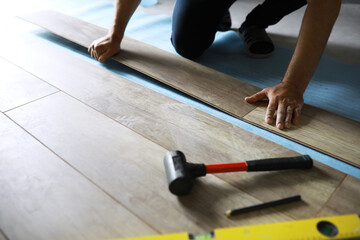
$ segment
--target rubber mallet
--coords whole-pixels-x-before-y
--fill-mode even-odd
[[[179,196],[188,194],[191,191],[195,178],[203,176],[209,173],[222,173],[229,172],[246,171],[250,172],[255,171],[270,171],[292,169],[310,169],[313,165],[313,160],[307,155],[292,157],[278,158],[262,159],[236,163],[214,164],[209,165],[192,163],[187,162],[184,154],[180,151],[170,151],[165,154],[164,160],[165,170],[170,192]]]

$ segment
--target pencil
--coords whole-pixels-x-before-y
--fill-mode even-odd
[[[300,195],[296,195],[294,196],[285,198],[268,202],[267,202],[260,204],[247,207],[229,210],[225,212],[225,215],[228,217],[251,211],[256,210],[262,209],[264,208],[271,207],[279,205],[301,200],[301,196]]]

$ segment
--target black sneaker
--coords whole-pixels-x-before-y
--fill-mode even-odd
[[[232,23],[230,13],[228,10],[223,17],[218,27],[218,31],[222,31],[222,32],[230,30]]]
[[[272,41],[266,32],[264,28],[259,28],[261,27],[255,26],[245,27],[245,24],[242,24],[238,31],[239,36],[244,42],[244,44],[245,50],[248,56],[255,58],[265,58],[271,56],[273,53],[275,48],[273,43]]]

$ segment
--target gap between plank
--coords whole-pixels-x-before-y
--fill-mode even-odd
[[[34,102],[42,99],[53,95],[60,92],[60,90],[58,90],[54,92],[41,97],[28,102],[24,103],[20,105],[10,109],[3,112],[5,115],[8,112],[13,110],[24,106]]]
[[[0,55],[0,59],[1,58],[11,64],[17,67],[27,73],[31,75],[45,83],[56,89],[60,91],[60,89],[59,88],[44,80],[35,75],[31,72],[25,69],[17,64],[15,64],[15,63]],[[9,111],[8,109],[7,111]]]
[[[331,195],[321,208],[319,209],[315,216],[319,216],[317,215],[320,214],[322,210],[326,207],[329,202],[339,190],[342,185],[349,176],[347,173],[342,180],[343,181],[340,181],[338,185]]]

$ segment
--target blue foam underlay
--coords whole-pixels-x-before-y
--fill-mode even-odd
[[[302,154],[308,154],[316,160],[360,179],[360,169],[300,144],[242,121],[169,87],[147,76],[109,59],[104,65],[99,63],[91,58],[86,49],[66,40],[49,33],[42,33],[38,34],[41,39],[95,65],[105,68],[139,84],[191,106],[237,126]],[[267,59],[252,59],[247,57],[243,50],[243,44],[235,33],[235,32],[218,33],[214,43],[203,56],[199,58],[198,62],[257,86],[263,88],[275,85],[281,80],[292,54],[288,49],[277,47],[274,55]],[[324,55],[318,68],[304,96],[306,103],[320,108],[355,120],[360,121],[360,95],[358,89],[360,89],[360,67],[341,63]],[[126,36],[139,40],[176,54],[170,42],[171,28],[171,16],[151,15],[136,11],[126,29]],[[114,9],[113,5],[106,2],[97,1],[67,12],[66,13],[100,26],[107,28],[111,25]],[[152,4],[157,4],[154,0]],[[148,0],[146,4],[152,1]]]

